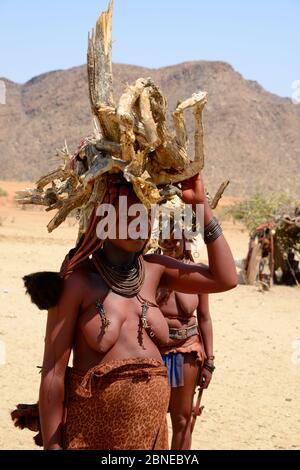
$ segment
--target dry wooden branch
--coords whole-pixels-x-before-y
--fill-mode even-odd
[[[70,175],[70,170],[68,169],[59,168],[59,169],[52,171],[48,174],[40,178],[36,183],[37,189],[41,190],[50,183],[56,179],[60,179],[64,180],[68,178]]]
[[[103,106],[97,110],[97,116],[98,122],[101,127],[102,132],[103,136],[109,140],[116,142],[119,142],[120,138],[119,123],[117,114],[116,109],[109,106]]]
[[[134,145],[135,141],[134,124],[133,109],[143,90],[148,86],[152,84],[152,79],[138,79],[133,86],[127,86],[125,93],[121,96],[117,110],[117,115],[119,120],[120,130],[120,141],[122,152],[122,156],[123,160],[129,162],[135,159],[135,152]]]
[[[91,182],[103,175],[104,173],[112,171],[114,169],[118,169],[123,171],[127,163],[120,159],[111,156],[107,157],[103,157],[100,153],[95,159],[91,168],[84,174],[80,177],[80,181],[82,182],[84,186],[88,185]]]
[[[16,192],[16,201],[20,204],[25,205],[29,204],[36,205],[51,206],[57,202],[57,196],[55,192],[52,188],[48,188],[45,192],[39,189],[28,189],[21,191]]]
[[[88,227],[89,220],[93,210],[96,206],[101,204],[105,195],[107,188],[107,180],[105,176],[95,181],[91,195],[89,199],[85,205],[81,208],[80,213],[79,230],[78,237],[77,241],[79,241],[81,237],[86,231]]]
[[[178,144],[184,148],[186,148],[188,143],[188,138],[185,123],[183,112],[180,111],[179,112],[177,108],[172,114],[176,135],[176,137]]]
[[[106,106],[114,107],[112,76],[112,62],[111,58],[112,48],[112,16],[114,0],[111,0],[107,11],[101,14],[97,21],[95,31],[93,30],[91,36],[89,33],[88,42],[87,65],[89,88],[89,93],[92,111],[99,121],[104,136],[112,141],[116,136],[116,129],[113,121],[108,113],[102,114],[100,109]]]
[[[195,134],[194,138],[195,154],[194,161],[200,162],[200,169],[202,170],[204,166],[204,156],[203,133],[202,114],[204,107],[207,102],[207,92],[202,92],[195,93],[189,98],[178,105],[175,112],[173,116],[177,138],[181,142],[187,142],[186,133],[184,125],[184,119],[183,114],[186,109],[190,108],[194,108]]]
[[[109,106],[114,106],[112,78],[112,63],[111,59],[112,47],[112,15],[114,0],[111,0],[107,11],[102,13],[98,19],[96,25],[96,31],[92,30],[92,34],[88,39],[88,52],[87,59],[90,90],[91,106],[97,116],[97,110],[104,105]]]
[[[178,183],[194,176],[201,171],[199,162],[195,162],[190,163],[188,167],[183,170],[185,171],[180,172],[161,170],[159,174],[151,174],[151,182],[157,185],[164,185],[174,183]]]
[[[145,88],[150,86],[154,83],[151,78],[139,78],[132,86],[128,85],[124,93],[120,96],[119,104],[117,110],[117,114],[120,122],[122,125],[125,121],[126,124],[128,119],[131,124],[132,122],[132,117],[131,113],[136,102]]]
[[[211,208],[214,209],[216,208],[223,194],[230,182],[228,179],[221,184],[214,197],[210,205]]]
[[[162,145],[157,148],[155,152],[158,165],[161,169],[168,169],[174,172],[179,172],[185,170],[189,162],[189,161],[186,149],[178,144],[176,140],[168,140]]]
[[[143,151],[138,151],[134,160],[129,163],[125,168],[124,171],[124,175],[127,180],[127,175],[136,176],[141,177],[144,172],[146,168],[146,159],[147,151],[145,150]]]
[[[141,93],[139,102],[140,106],[141,117],[144,125],[145,130],[145,134],[148,144],[151,149],[154,149],[160,145],[160,140],[157,133],[157,127],[152,114],[150,98],[151,96],[151,91],[149,88],[145,88]]]
[[[64,194],[68,194],[69,195],[75,192],[79,182],[78,176],[73,173],[71,173],[67,180],[64,182],[59,181],[59,184],[55,183],[54,181],[53,186],[58,197]]]
[[[161,90],[152,82],[150,89],[150,96],[149,96],[151,107],[152,115],[156,125],[158,137],[161,143],[170,139],[170,133],[167,127],[167,121],[166,117],[167,109],[167,104],[165,99],[162,94]]]
[[[130,180],[137,196],[147,209],[150,209],[152,204],[157,204],[161,199],[161,197],[158,188],[153,184],[140,177],[136,177]]]
[[[53,210],[60,209],[63,205],[63,201],[60,200],[58,201],[54,204],[50,206],[45,209],[47,213],[48,212],[49,212]]]
[[[48,232],[50,233],[56,228],[64,221],[71,211],[77,208],[82,206],[86,203],[89,198],[92,191],[92,187],[91,185],[86,189],[81,189],[74,195],[69,198],[63,205],[54,217],[47,226]]]
[[[194,144],[194,153],[195,151],[194,161],[200,162],[199,163],[201,171],[204,167],[204,153],[203,134],[202,113],[204,105],[197,105],[194,110],[195,127]]]

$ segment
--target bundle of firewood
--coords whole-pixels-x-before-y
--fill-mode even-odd
[[[113,0],[111,0],[107,11],[101,14],[92,33],[88,39],[88,49],[87,64],[90,101],[95,123],[94,133],[82,141],[74,155],[70,155],[67,145],[57,153],[62,160],[61,167],[39,179],[34,189],[27,189],[18,193],[18,202],[22,204],[36,204],[46,206],[47,211],[59,209],[48,225],[49,233],[59,226],[74,209],[78,209],[80,213],[80,235],[86,231],[90,215],[94,207],[102,202],[107,189],[108,176],[114,173],[122,173],[125,179],[131,182],[138,197],[147,208],[174,194],[174,184],[189,178],[203,169],[204,162],[202,113],[207,100],[207,93],[201,91],[179,104],[173,114],[174,130],[168,129],[166,115],[166,101],[160,90],[153,82],[151,78],[140,78],[132,85],[127,87],[117,105],[114,101],[113,95],[111,54],[112,50],[112,20]],[[194,143],[195,153],[193,161],[188,157],[187,150],[188,140],[184,117],[184,111],[188,108],[193,108],[195,125]],[[225,183],[218,193],[215,202],[219,199],[227,184]]]

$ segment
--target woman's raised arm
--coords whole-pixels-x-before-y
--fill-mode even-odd
[[[158,263],[163,267],[160,283],[160,287],[166,287],[176,291],[190,293],[210,293],[226,291],[234,288],[237,284],[237,277],[235,263],[229,246],[223,234],[216,239],[207,243],[208,262],[208,267],[192,264],[188,265],[174,259],[165,256],[155,255],[149,255],[146,261]],[[188,204],[192,204],[194,210],[196,204],[204,204],[204,228],[211,222],[213,215],[212,211],[206,199],[204,188],[201,176],[197,175],[189,180],[182,183],[183,201]]]

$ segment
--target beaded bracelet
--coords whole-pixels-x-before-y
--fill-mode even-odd
[[[209,365],[211,364],[204,363],[203,367],[211,373],[213,373],[216,368],[214,365]]]

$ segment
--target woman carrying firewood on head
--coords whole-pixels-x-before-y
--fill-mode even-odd
[[[106,12],[102,13],[88,42],[88,72],[90,99],[96,125],[96,134],[86,140],[71,160],[67,148],[61,153],[64,165],[40,179],[35,190],[26,190],[18,201],[47,206],[47,210],[59,210],[47,227],[51,232],[75,209],[80,209],[79,241],[66,258],[58,275],[39,273],[25,277],[27,289],[38,306],[48,310],[48,314],[39,398],[39,415],[44,449],[88,449],[97,450],[168,449],[166,418],[170,392],[166,369],[154,340],[165,345],[169,339],[168,325],[156,302],[157,288],[164,288],[194,295],[225,291],[234,288],[237,282],[234,260],[221,228],[208,205],[200,176],[193,178],[184,196],[184,202],[204,205],[204,228],[209,262],[208,267],[184,263],[163,255],[143,253],[151,231],[151,224],[147,224],[151,205],[160,202],[160,188],[193,176],[203,167],[202,122],[201,117],[207,94],[201,91],[179,105],[173,114],[176,137],[167,127],[166,102],[159,89],[150,78],[137,80],[133,86],[128,86],[117,104],[113,100],[111,49],[111,26],[113,1]],[[183,111],[190,107],[195,107],[195,161],[189,165]],[[117,216],[109,231],[104,230],[105,210],[113,214],[116,208]],[[138,222],[137,212],[145,212],[146,231],[131,230]],[[128,212],[119,211],[122,197],[126,197]],[[68,367],[71,351],[73,355],[72,368]],[[26,413],[22,407],[17,412]]]
[[[219,226],[212,214],[204,193],[201,176],[191,181],[185,202],[204,203],[204,220],[209,263],[208,267],[185,263],[157,254],[141,255],[147,240],[121,239],[114,237],[100,240],[96,234],[97,216],[92,216],[89,227],[82,241],[65,261],[61,272],[62,290],[56,305],[49,307],[39,401],[39,411],[44,449],[167,449],[167,431],[165,418],[169,402],[169,389],[166,369],[162,364],[160,352],[153,340],[163,344],[169,341],[168,326],[156,303],[155,295],[158,287],[196,295],[228,290],[236,286],[236,272],[231,252]],[[113,197],[109,200],[116,206],[118,202],[116,195],[127,195],[129,208],[138,200],[129,184],[121,181],[113,186]],[[36,286],[29,276],[26,283],[34,297]],[[71,350],[73,353],[73,368],[67,369]]]

